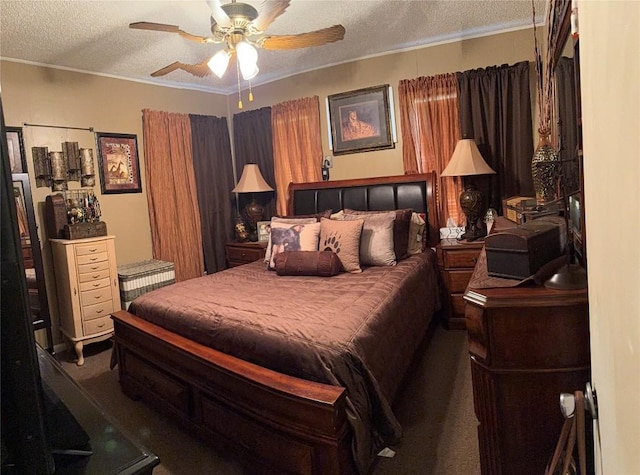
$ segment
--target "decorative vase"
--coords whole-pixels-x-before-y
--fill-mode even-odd
[[[234,231],[238,242],[244,242],[248,240],[250,234],[248,230],[242,217],[239,216],[235,218],[234,227]]]
[[[557,197],[558,182],[560,167],[559,155],[556,149],[551,145],[548,134],[541,133],[538,145],[534,153],[531,164],[533,183],[538,205],[544,205],[555,200]]]

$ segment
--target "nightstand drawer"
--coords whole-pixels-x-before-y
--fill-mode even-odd
[[[456,249],[455,252],[444,252],[444,268],[473,268],[478,260],[479,253],[479,249]]]
[[[263,259],[265,255],[266,248],[266,244],[250,243],[227,243],[225,248],[228,265],[232,267],[249,263]]]
[[[447,288],[451,294],[456,293],[461,293],[465,291],[471,277],[473,273],[473,269],[468,270],[455,270],[446,272],[444,276],[446,280],[446,284]]]

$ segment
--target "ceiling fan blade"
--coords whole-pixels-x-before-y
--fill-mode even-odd
[[[222,9],[222,5],[220,0],[207,0],[207,4],[208,4],[211,11],[211,15],[217,24],[222,27],[231,27],[232,23],[229,17],[226,12]]]
[[[266,36],[257,40],[256,44],[260,47],[271,50],[282,50],[302,48],[318,46],[337,41],[342,40],[345,34],[345,28],[341,25],[335,25],[330,27],[310,32],[294,35],[282,35]]]
[[[210,43],[214,41],[211,38],[195,35],[186,32],[180,29],[178,26],[165,24],[161,24],[149,22],[136,22],[129,25],[130,28],[135,29],[147,30],[165,32],[176,33],[185,38],[189,40],[201,43]]]
[[[211,71],[206,63],[210,60],[206,59],[200,63],[194,64],[187,64],[177,61],[156,71],[151,74],[152,77],[156,77],[163,76],[176,70],[181,69],[197,77],[205,77],[211,74]]]
[[[260,31],[265,31],[270,24],[287,9],[290,3],[290,0],[264,0],[260,8],[258,17],[254,19],[252,23],[255,28]]]

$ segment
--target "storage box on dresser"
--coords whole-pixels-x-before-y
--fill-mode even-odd
[[[465,329],[465,303],[463,299],[463,295],[466,289],[483,246],[483,242],[462,242],[455,239],[444,239],[436,246],[437,257],[443,289],[443,304],[444,326],[448,329]]]
[[[77,365],[83,365],[83,345],[111,338],[113,331],[113,322],[110,317],[111,313],[120,309],[120,301],[114,235],[75,240],[51,239],[52,252],[56,279],[60,325],[62,333],[74,347],[78,358]]]

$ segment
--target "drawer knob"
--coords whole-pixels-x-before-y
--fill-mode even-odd
[[[90,259],[92,260],[93,261],[97,260],[98,259],[94,257]]]
[[[98,248],[94,248],[90,249],[90,253],[91,251],[92,253],[96,251],[97,249]]]
[[[94,299],[100,299],[103,297],[101,296],[94,296]]]
[[[96,313],[100,314],[101,313],[105,310],[103,309],[98,309],[100,310],[96,310]]]
[[[100,284],[98,283],[94,283],[93,286],[95,287],[99,287]]]
[[[96,270],[100,267],[98,266],[94,266],[90,268],[93,270]]]

